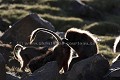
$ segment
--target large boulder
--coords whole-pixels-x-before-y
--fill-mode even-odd
[[[68,1],[66,0],[66,2],[64,1],[65,6],[66,7],[62,6],[64,10],[65,9],[66,12],[67,10],[67,14],[73,16],[78,17],[82,18],[80,17],[87,19],[91,19],[95,20],[99,19],[103,19],[103,17],[101,13],[102,12],[100,12],[97,10],[96,10],[92,7],[86,4],[85,4],[80,0],[72,0]],[[61,2],[63,2],[62,0]]]
[[[42,67],[35,71],[33,74],[26,78],[21,79],[23,80],[57,80],[57,77],[58,79],[59,73],[58,66],[56,61],[52,61],[54,62],[49,62]]]
[[[6,73],[5,66],[5,62],[4,58],[0,52],[0,80],[6,80]]]
[[[45,28],[55,31],[55,29],[51,23],[43,19],[36,14],[31,14],[18,21],[9,28],[0,39],[5,43],[11,43],[12,45],[16,45],[18,43],[22,45],[29,45],[30,39],[29,39],[30,37],[30,33],[31,35],[32,31],[38,28]],[[43,42],[48,40],[50,37],[48,34],[41,32],[40,31],[36,38],[38,39],[35,39],[35,43],[36,41],[37,43],[43,41]],[[36,43],[35,45],[37,45]]]
[[[95,55],[91,57],[78,62],[74,64],[72,68],[67,74],[68,74],[65,80],[103,80],[103,76],[108,72],[110,66],[108,60],[107,60],[100,54],[96,54],[98,55]]]
[[[116,61],[113,61],[115,62],[111,65],[110,70],[108,73],[108,75],[107,73],[105,77],[106,79],[107,80],[119,80],[120,78],[120,55],[118,55]]]

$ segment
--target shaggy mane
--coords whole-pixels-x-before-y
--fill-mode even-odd
[[[65,36],[69,33],[72,32],[76,33],[85,34],[92,38],[95,43],[97,43],[97,38],[93,36],[93,34],[88,31],[75,28],[71,28],[67,30]]]

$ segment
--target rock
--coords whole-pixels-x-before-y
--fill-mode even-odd
[[[30,33],[31,35],[32,31],[38,28],[46,28],[54,31],[55,30],[52,24],[49,22],[43,19],[36,14],[31,14],[18,21],[14,24],[13,24],[11,28],[8,29],[0,39],[5,43],[11,43],[13,46],[17,44],[18,43],[24,46],[25,45],[29,45],[30,39],[29,40],[30,36]],[[36,43],[37,41],[37,43],[42,41],[46,41],[51,37],[47,34],[42,32],[39,32],[39,36],[38,34],[35,40]],[[35,44],[33,45],[37,45],[39,44]]]
[[[119,80],[120,78],[120,68],[115,68],[117,69],[112,69],[110,73],[109,72],[106,78],[106,80]]]
[[[59,72],[57,64],[57,62],[55,61],[51,62],[49,62],[42,67],[35,71],[34,72],[33,74],[26,78],[21,79],[23,80],[57,80],[58,76],[59,76]]]
[[[4,58],[6,62],[7,63],[10,58],[11,54],[11,53],[13,50],[12,46],[8,44],[3,44],[1,41],[0,46],[0,52]]]
[[[6,80],[21,80],[17,77],[12,75],[13,74],[7,73],[6,76]]]
[[[101,12],[90,6],[82,2],[86,2],[83,0],[59,0],[57,1],[48,1],[45,3],[51,5],[49,6],[59,7],[63,10],[64,10],[67,15],[70,16],[78,17],[90,20],[96,20],[94,21],[99,20],[103,20],[104,18],[102,12]]]
[[[6,73],[5,66],[5,62],[4,58],[0,52],[0,80],[6,80]]]
[[[82,18],[80,17],[88,19],[94,19],[92,20],[96,19],[94,20],[99,19],[103,19],[102,14],[98,11],[96,10],[92,7],[83,3],[84,2],[80,2],[82,1],[80,0],[75,1],[77,0],[72,0],[68,2],[67,0],[68,3],[66,3],[67,7],[66,5],[66,9],[68,13],[68,15],[71,15],[77,17],[78,17]]]
[[[62,38],[64,38],[65,33],[63,32],[56,32],[56,34],[57,34]]]
[[[9,23],[1,18],[0,19],[0,30],[1,32],[5,32],[9,27]]]
[[[108,73],[108,75],[107,73],[105,77],[106,79],[107,80],[119,80],[120,78],[120,60],[119,59],[117,60],[111,65],[110,70]]]
[[[65,80],[103,80],[103,76],[108,72],[110,66],[108,60],[107,60],[100,54],[96,54],[98,55],[95,55],[91,57],[78,62],[74,64],[72,68],[67,74],[68,74]]]

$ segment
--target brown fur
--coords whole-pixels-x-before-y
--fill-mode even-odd
[[[20,45],[17,44],[14,49],[14,54],[16,59],[20,62],[21,66],[21,68],[24,72],[24,70],[30,60],[35,57],[40,55],[45,54],[48,49],[47,47],[37,47],[39,48],[33,47],[23,47],[23,46],[19,44]],[[16,53],[16,51],[17,51],[17,52]],[[20,51],[20,52],[19,53],[19,51]]]
[[[42,66],[47,62],[56,60],[54,59],[51,51],[47,51],[46,54],[44,54],[40,56],[35,57],[29,61],[29,63],[27,65],[31,71],[32,73],[36,70]]]
[[[79,57],[74,61],[78,60],[77,61],[90,57],[93,56],[93,55],[98,53],[98,46],[96,40],[96,39],[90,32],[83,30],[75,28],[70,28],[72,29],[68,29],[65,35],[65,40],[62,40],[66,43],[76,51]]]
[[[72,28],[68,30],[67,31],[65,35],[65,36],[68,41],[67,43],[77,52],[79,57],[83,58],[87,58],[88,57],[93,56],[93,55],[98,53],[98,48],[97,43],[94,36],[89,32],[87,31],[81,30],[76,28]]]
[[[70,58],[70,48],[67,44],[63,44],[61,39],[60,39],[58,35],[53,32],[49,30],[45,29],[46,30],[42,32],[46,32],[54,36],[58,42],[53,48],[49,49],[49,53],[48,51],[47,53],[42,55],[43,56],[36,57],[30,61],[28,65],[32,72],[36,70],[36,69],[40,67],[46,63],[52,61],[57,61],[59,69],[60,71],[63,67],[64,71],[67,71],[68,69],[68,62]],[[42,28],[37,29],[39,30],[32,31],[35,32],[35,33],[31,33],[35,35],[32,35],[32,36],[36,35],[34,34],[36,33],[40,30],[39,29],[42,29]],[[35,64],[36,66],[37,67],[34,66]]]

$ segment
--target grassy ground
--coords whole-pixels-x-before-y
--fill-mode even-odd
[[[8,4],[7,0],[5,0],[4,3],[1,3],[0,8],[0,15],[4,20],[5,21],[10,25],[11,25],[17,21],[18,20],[24,17],[30,13],[36,13],[40,15],[43,18],[49,21],[53,24],[57,31],[65,31],[70,28],[73,27],[81,28],[89,31],[93,33],[97,37],[101,40],[98,42],[99,48],[100,53],[104,55],[111,63],[111,60],[118,54],[113,53],[113,46],[115,38],[120,34],[120,16],[119,12],[120,6],[120,0],[83,0],[85,3],[100,11],[102,14],[104,18],[104,20],[95,21],[87,20],[83,18],[71,16],[69,14],[69,17],[67,11],[63,8],[67,8],[65,5],[67,2],[64,3],[59,0],[34,0],[38,3],[35,3],[30,0],[31,2],[27,2],[28,0],[24,3],[24,0],[18,3],[16,2],[13,3],[15,4]],[[11,3],[13,2],[8,2]],[[63,6],[62,8],[60,7]],[[56,4],[58,5],[55,5]]]

